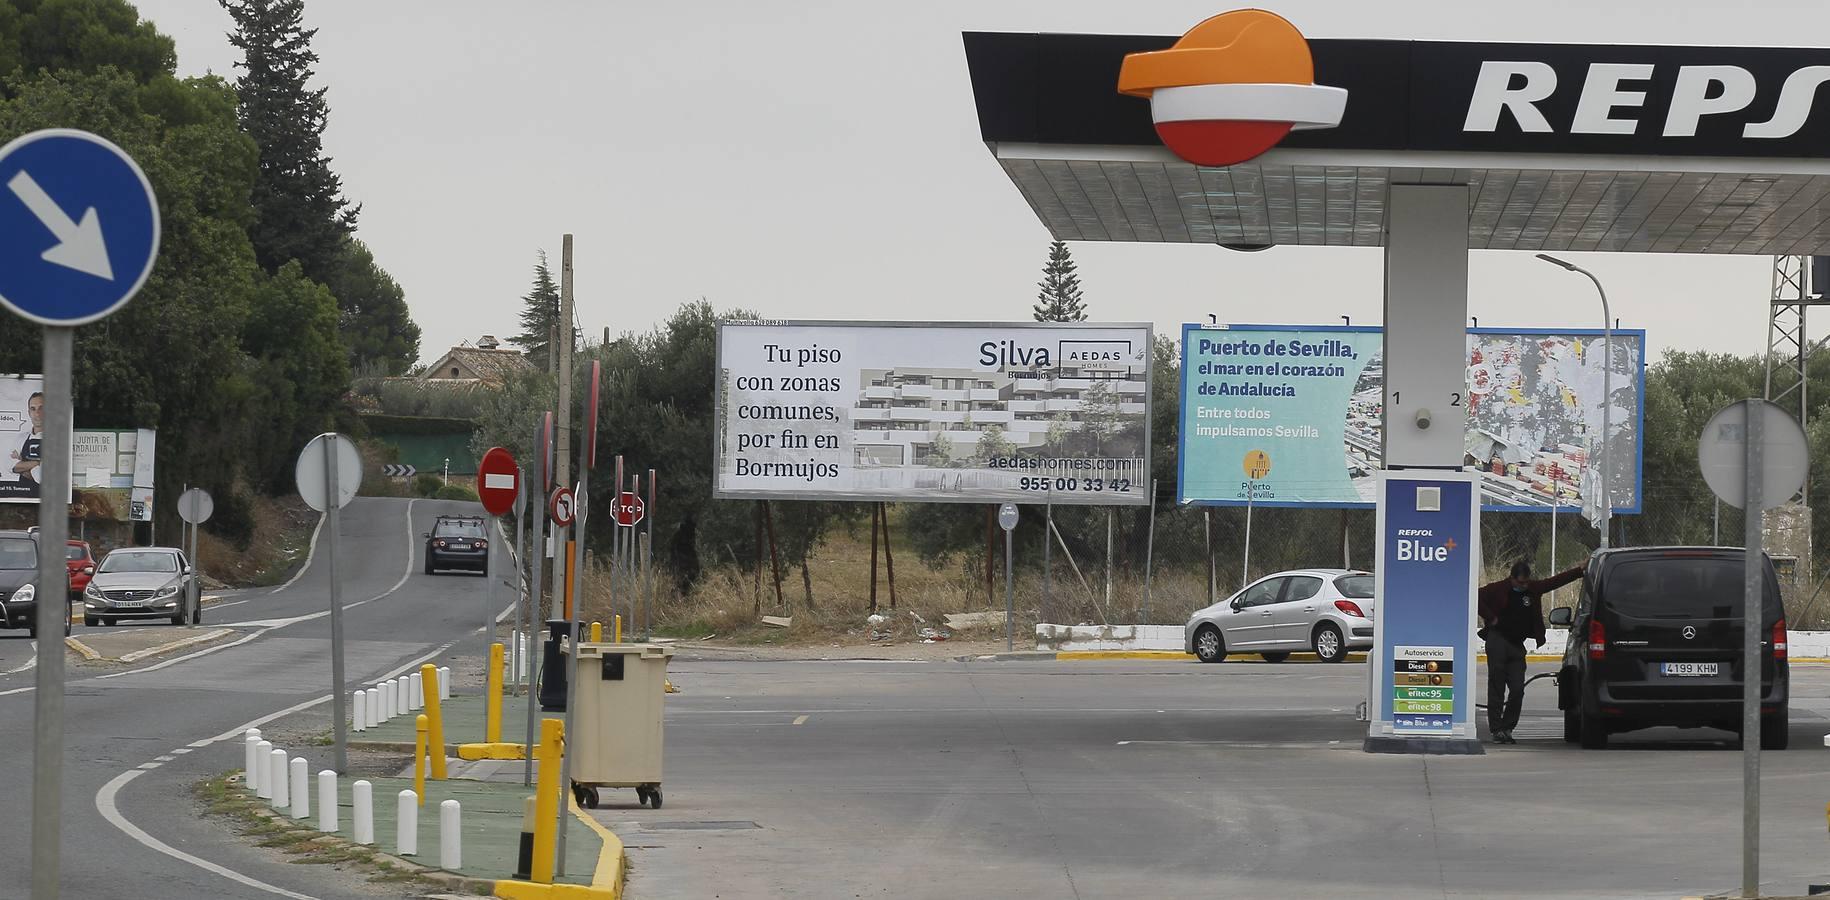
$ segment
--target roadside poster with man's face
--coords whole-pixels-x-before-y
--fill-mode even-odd
[[[43,380],[41,375],[0,375],[0,503],[38,503],[41,495],[44,427],[44,409]]]

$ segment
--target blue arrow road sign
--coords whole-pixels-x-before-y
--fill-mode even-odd
[[[0,148],[0,303],[23,317],[45,325],[74,326],[102,319],[119,308],[141,288],[154,265],[160,236],[160,220],[152,187],[138,165],[122,149],[95,135],[77,130],[51,129],[25,134]]]

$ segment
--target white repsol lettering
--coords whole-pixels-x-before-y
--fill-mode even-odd
[[[1548,63],[1526,60],[1482,61],[1464,120],[1464,132],[1499,132],[1502,118],[1508,118],[1521,133],[1553,133],[1558,130],[1538,107],[1560,88],[1556,70]],[[1642,111],[1648,104],[1647,86],[1658,69],[1653,63],[1593,62],[1587,68],[1567,131],[1571,134],[1632,135],[1639,133]],[[1695,137],[1704,119],[1743,112],[1755,103],[1761,86],[1749,70],[1733,65],[1678,66],[1665,116],[1659,134],[1664,137]],[[1772,116],[1767,121],[1744,124],[1742,134],[1745,138],[1780,139],[1796,136],[1808,123],[1819,89],[1830,80],[1830,65],[1813,65],[1791,72],[1781,87]]]
[[[1447,560],[1450,552],[1447,546],[1438,546],[1426,545],[1420,541],[1401,538],[1397,544],[1397,561],[1439,562]]]

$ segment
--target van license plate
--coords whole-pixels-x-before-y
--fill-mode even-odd
[[[1719,664],[1714,662],[1701,663],[1697,662],[1668,662],[1660,664],[1660,675],[1671,677],[1700,677],[1715,676],[1719,674]]]

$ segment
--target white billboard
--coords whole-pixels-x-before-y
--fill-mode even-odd
[[[44,412],[43,380],[41,375],[0,375],[0,503],[38,503],[40,498]]]
[[[1124,505],[1149,503],[1149,434],[1151,330],[1148,324],[795,322],[723,322],[718,329],[718,384],[714,495],[721,498]]]

